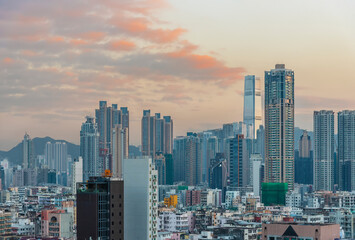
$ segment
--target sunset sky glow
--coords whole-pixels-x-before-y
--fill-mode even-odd
[[[41,0],[18,0],[14,1],[0,0],[0,150],[8,150],[21,140],[26,130],[32,138],[50,136],[56,139],[63,139],[79,144],[80,126],[86,115],[94,115],[94,109],[98,107],[99,100],[107,100],[109,104],[116,103],[120,106],[127,106],[130,112],[130,144],[140,145],[140,123],[143,109],[150,109],[163,115],[171,115],[174,120],[174,136],[185,135],[186,131],[198,131],[219,127],[223,124],[242,120],[244,75],[254,74],[264,79],[264,71],[273,68],[276,63],[283,63],[295,71],[296,111],[296,126],[312,130],[312,114],[314,110],[329,109],[336,111],[346,109],[355,109],[355,13],[355,0],[349,0],[271,0],[102,0],[98,1],[82,0],[45,1]]]

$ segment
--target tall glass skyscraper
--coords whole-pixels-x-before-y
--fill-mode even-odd
[[[101,158],[99,158],[99,134],[97,125],[94,121],[94,118],[90,117],[86,117],[86,122],[82,124],[80,134],[80,155],[83,159],[83,180],[86,181],[92,176],[99,176],[103,173],[104,169],[104,165]]]
[[[24,169],[30,168],[34,168],[35,167],[34,154],[34,146],[32,140],[28,134],[26,133],[25,132],[24,138],[22,142],[23,148],[23,165],[22,165]]]
[[[265,182],[283,182],[288,183],[288,188],[293,190],[294,180],[294,71],[285,68],[285,64],[276,64],[275,68],[269,71],[265,71],[265,161]]]
[[[314,184],[315,190],[322,190],[329,191],[333,190],[334,186],[334,152],[335,148],[334,141],[334,112],[322,110],[323,111],[315,111],[314,114]]]
[[[350,111],[346,110],[338,113],[338,156],[340,171],[340,186],[342,190],[347,191],[355,191],[355,111]]]
[[[254,139],[256,138],[256,132],[262,124],[262,110],[261,87],[261,83],[260,78],[254,76],[254,75],[245,76],[244,95],[244,103],[243,122],[248,125],[251,129],[249,138]]]

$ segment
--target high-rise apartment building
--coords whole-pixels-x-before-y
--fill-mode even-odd
[[[91,177],[87,182],[79,183],[77,185],[77,240],[104,239],[108,240],[113,239],[141,239],[139,238],[124,238],[125,232],[125,210],[124,183],[122,180],[106,177]]]
[[[99,134],[98,130],[97,125],[94,121],[94,118],[90,117],[86,117],[86,122],[82,124],[80,134],[80,155],[83,159],[83,180],[86,181],[92,176],[99,176],[104,170],[104,165],[99,156]]]
[[[181,182],[185,181],[186,175],[185,165],[186,157],[186,146],[187,138],[183,136],[179,136],[174,139],[173,161],[174,169],[174,182]]]
[[[299,144],[299,157],[304,158],[310,158],[311,154],[311,140],[310,136],[309,136],[307,131],[304,131],[302,136],[300,137]]]
[[[185,183],[188,185],[193,186],[197,185],[201,183],[203,178],[202,177],[203,173],[202,164],[202,143],[201,139],[197,136],[197,134],[192,133],[188,133],[185,148],[186,146],[185,154],[186,152],[185,159]]]
[[[252,154],[250,158],[251,168],[250,174],[251,184],[253,187],[253,192],[255,196],[260,196],[261,185],[261,181],[262,177],[261,176],[262,160],[263,160],[261,155],[259,154]]]
[[[124,217],[125,227],[124,238],[127,239],[153,240],[158,239],[157,235],[158,205],[158,174],[150,157],[142,157],[144,158],[129,159],[125,159],[123,164],[124,174],[124,204],[125,202],[124,210],[125,214]]]
[[[230,165],[229,170],[230,168],[229,177],[230,181],[229,183],[230,187],[234,188],[234,189],[247,186],[249,178],[249,171],[250,169],[248,156],[247,151],[246,140],[243,135],[238,134],[236,137],[230,140]]]
[[[301,184],[313,184],[313,151],[311,151],[311,139],[307,131],[304,131],[302,136],[300,138],[298,143],[299,145],[299,150],[295,152],[295,182]]]
[[[265,182],[281,182],[288,183],[288,188],[293,190],[294,180],[294,73],[292,70],[286,69],[284,64],[276,64],[275,68],[269,71],[265,71]]]
[[[99,101],[99,108],[95,110],[96,121],[98,128],[99,136],[99,148],[101,161],[104,163],[104,169],[112,169],[111,163],[112,149],[111,150],[112,144],[112,136],[113,130],[115,126],[120,124],[122,128],[126,128],[129,135],[129,112],[127,107],[121,107],[119,110],[117,104],[112,104],[112,106],[108,106],[107,101]],[[127,136],[126,143],[129,146],[129,136]]]
[[[165,152],[165,139],[164,128],[165,126],[164,119],[161,118],[160,113],[156,113],[155,116],[155,136],[154,134],[155,140],[155,153],[160,152]]]
[[[335,148],[334,141],[334,111],[329,111],[323,110],[321,111],[315,111],[314,114],[314,179],[314,184],[315,190],[324,190],[329,191],[333,190],[334,186],[334,152]]]
[[[344,110],[344,111],[338,113],[338,157],[340,173],[340,188],[345,191],[355,191],[355,111]]]
[[[142,154],[144,156],[149,156],[150,154],[150,143],[151,145],[150,138],[150,134],[151,136],[150,129],[150,118],[151,118],[150,114],[150,110],[143,110],[143,116],[141,122],[141,136]]]
[[[58,142],[50,143],[52,142],[47,142],[45,146],[45,152],[44,150],[45,156],[45,160],[48,165],[49,169],[54,169],[59,173],[57,174],[66,173],[68,170],[68,153],[67,144],[64,142]]]
[[[165,116],[163,117],[164,119],[164,149],[165,147],[164,152],[166,154],[172,154],[173,150],[173,118],[172,120],[171,116]]]
[[[260,78],[253,75],[248,75],[250,76],[245,76],[244,91],[244,105],[243,122],[251,127],[251,134],[250,139],[256,139],[256,132],[260,125],[262,125],[262,104],[261,87],[261,83]]]
[[[112,153],[112,172],[114,177],[122,178],[122,167],[123,159],[128,158],[128,147],[129,149],[128,142],[128,128],[122,128],[122,124],[118,124],[113,128],[112,135],[112,145],[111,149]]]
[[[34,148],[32,140],[28,134],[26,133],[22,142],[23,148],[23,161],[22,165],[24,169],[29,168],[34,168],[35,166]]]
[[[142,154],[144,156],[150,156],[154,157],[156,153],[171,154],[173,150],[173,121],[171,116],[164,116],[162,119],[160,113],[157,113],[152,117],[150,110],[143,110],[143,116],[141,122],[141,132]]]
[[[76,194],[76,187],[77,183],[82,182],[83,182],[83,161],[82,157],[78,157],[76,160],[75,158],[71,165],[72,170],[71,171],[72,176],[71,177],[71,186],[73,194]]]

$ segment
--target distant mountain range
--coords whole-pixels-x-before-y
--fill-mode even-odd
[[[72,158],[77,158],[80,154],[80,146],[69,142],[64,140],[56,140],[50,137],[46,137],[42,138],[37,137],[32,140],[34,145],[34,154],[35,156],[40,155],[44,155],[44,151],[46,143],[49,142],[53,143],[56,142],[64,142],[67,144],[68,150],[68,154],[72,156]],[[8,151],[0,151],[0,160],[7,158],[12,165],[18,165],[22,164],[23,156],[23,143],[21,142],[18,144],[10,150]],[[129,149],[130,156],[139,156],[142,154],[141,153],[138,147],[131,145],[130,144]]]
[[[34,154],[35,156],[40,155],[44,155],[45,144],[48,142],[64,142],[67,144],[68,150],[68,154],[72,156],[74,158],[78,157],[80,153],[80,146],[69,142],[64,140],[56,140],[50,137],[38,138],[39,137],[32,139],[34,146]],[[0,159],[2,159],[7,158],[11,164],[15,165],[20,164],[22,163],[23,153],[23,143],[21,142],[18,144],[10,150],[8,151],[0,151]]]
[[[45,144],[48,142],[65,142],[68,147],[68,154],[72,156],[72,158],[77,158],[80,153],[80,146],[69,142],[64,140],[56,140],[50,137],[40,138],[38,137],[33,139],[35,155],[44,155]],[[8,151],[0,151],[0,160],[7,158],[12,165],[22,164],[22,151],[23,145],[21,141],[20,143]],[[295,127],[295,149],[298,149],[298,142],[304,130],[297,127]],[[130,156],[140,156],[141,154],[138,147],[131,145],[129,147]],[[308,133],[311,138],[313,144],[314,134],[310,130]]]

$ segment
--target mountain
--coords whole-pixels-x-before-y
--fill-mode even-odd
[[[64,140],[56,140],[52,138],[48,137],[40,138],[37,137],[32,140],[33,141],[34,149],[34,154],[35,156],[40,155],[44,155],[45,144],[48,142],[64,142],[67,144],[68,150],[68,154],[72,156],[72,158],[75,158],[79,156],[80,152],[80,146],[69,142]],[[19,144],[18,144],[10,150],[8,151],[0,151],[0,159],[2,159],[7,158],[12,165],[20,164],[22,163],[23,145],[21,141]]]
[[[64,142],[67,144],[68,150],[68,154],[72,156],[72,158],[76,158],[79,156],[80,152],[80,146],[69,142],[64,140],[56,140],[50,137],[38,138],[38,137],[33,139],[34,149],[34,154],[35,156],[40,155],[44,155],[45,144],[48,142]],[[8,151],[0,151],[0,160],[7,158],[12,165],[22,164],[23,145],[21,141],[19,144],[18,144],[10,150]],[[141,156],[141,153],[138,147],[131,145],[129,147],[130,156],[133,157]]]

